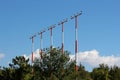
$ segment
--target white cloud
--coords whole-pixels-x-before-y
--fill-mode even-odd
[[[107,56],[100,56],[99,52],[96,50],[92,50],[90,51],[79,52],[78,55],[78,62],[76,63],[84,63],[90,65],[91,67],[95,67],[98,66],[98,65],[103,63],[109,65],[107,66],[112,66],[116,65],[120,67],[120,63],[119,60],[120,62],[120,57],[114,56],[115,55]],[[75,55],[70,55],[73,56]]]
[[[34,60],[36,58],[40,58],[39,51],[39,49],[37,49],[34,53]],[[31,58],[32,54],[28,55],[24,54],[23,56],[27,59],[29,58],[31,61]]]
[[[5,56],[5,54],[0,53],[0,59],[4,58]]]
[[[119,60],[120,62],[120,57],[114,56],[115,55],[105,56],[100,56],[100,53],[96,50],[92,50],[90,51],[79,52],[78,55],[78,65],[80,63],[84,63],[89,65],[91,67],[96,67],[100,64],[105,63],[103,64],[108,64],[108,66],[114,66],[115,65],[120,67],[120,63]],[[36,57],[40,59],[39,50],[38,48],[34,53],[34,58],[36,58]],[[25,55],[23,56],[27,59],[28,57],[31,61],[31,54],[29,55]],[[70,55],[71,60],[74,60],[75,59],[74,55]]]

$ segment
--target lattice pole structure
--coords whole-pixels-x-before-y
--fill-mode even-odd
[[[58,23],[58,25],[62,25],[62,54],[64,54],[64,23],[68,21],[67,17],[66,19],[65,19],[62,21]]]
[[[44,30],[41,31],[37,34],[40,35],[40,48],[39,53],[42,60],[42,40],[43,42],[42,37],[43,35],[42,34],[46,31]]]
[[[77,73],[78,69],[78,16],[82,15],[82,11],[78,13],[73,16],[71,16],[71,19],[74,19],[75,17],[75,63],[76,61],[75,69]]]
[[[50,48],[54,47],[53,46],[53,37],[52,32],[53,28],[57,27],[54,25],[51,26],[47,29],[50,30]]]

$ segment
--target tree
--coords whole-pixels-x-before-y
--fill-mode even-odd
[[[109,73],[110,77],[111,75],[110,80],[119,80],[120,78],[120,68],[116,66],[112,67],[111,66]]]
[[[86,71],[84,66],[82,64],[78,65],[78,70],[76,73],[75,68],[75,62],[74,60],[70,60],[69,54],[71,53],[67,51],[65,51],[63,55],[61,49],[57,48],[46,48],[45,50],[44,48],[42,59],[36,58],[34,60],[34,65],[30,65],[29,63],[29,59],[24,58],[26,57],[20,56],[16,56],[16,57],[12,59],[12,63],[8,65],[10,66],[8,67],[0,67],[0,80],[119,80],[120,78],[120,68],[116,66],[110,68],[108,65],[100,64],[99,67],[93,69],[93,71],[91,72]],[[33,73],[32,71],[33,69]]]
[[[0,80],[2,79],[2,70],[0,65]]]
[[[75,67],[75,63],[74,59],[73,61],[70,61],[70,57],[69,56],[70,52],[66,51],[65,50],[64,54],[62,54],[61,49],[57,48],[48,48],[46,49],[45,49],[43,53],[43,57],[42,60],[38,59],[35,59],[34,68],[35,74],[33,75],[35,75],[34,79],[37,80],[75,80],[77,77],[77,80],[91,80],[91,78],[89,72],[87,72],[82,64],[80,64],[79,69],[76,75]]]
[[[102,64],[100,64],[98,68],[94,68],[92,74],[92,78],[95,80],[110,80],[109,69],[110,68],[106,65]]]
[[[91,77],[89,72],[85,70],[85,67],[80,63],[79,67],[78,68],[78,80],[91,80]]]
[[[36,77],[39,78],[39,80],[40,80],[40,77],[43,79],[46,78],[54,78],[52,77],[56,78],[55,77],[61,80],[64,76],[64,70],[66,67],[70,59],[69,56],[69,54],[66,50],[62,56],[61,49],[57,48],[48,48],[46,49],[45,49],[43,53],[43,57],[41,61],[40,62],[36,62],[34,65],[35,75],[39,75],[38,74],[40,75],[35,77],[36,80]]]
[[[11,66],[7,69],[9,69],[11,73],[10,74],[11,77],[9,78],[12,80],[27,80],[29,75],[29,79],[32,78],[31,73],[31,67],[29,63],[28,65],[29,59],[25,59],[25,58],[26,57],[22,56],[17,57],[16,55],[16,57],[12,59],[12,63],[8,65]]]

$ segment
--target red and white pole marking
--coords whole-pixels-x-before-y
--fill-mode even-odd
[[[32,62],[33,64],[34,54],[34,37],[32,37]]]
[[[76,65],[75,66],[75,70],[78,71],[78,64],[79,66],[78,61],[78,16],[82,14],[82,10],[80,13],[78,13],[71,17],[71,19],[74,19],[75,17],[75,59]]]
[[[39,53],[42,60],[42,33],[40,33],[40,48]]]
[[[64,54],[64,24],[62,22],[62,54]]]
[[[50,36],[51,48],[53,45],[53,39],[52,32],[52,28],[50,28]]]
[[[29,38],[32,39],[32,52],[31,59],[32,65],[33,67],[34,59],[34,37],[36,37],[36,35],[34,35]],[[34,69],[32,67],[32,74],[34,77]]]
[[[38,33],[40,36],[40,48],[39,53],[42,60],[42,34],[46,31],[44,30],[42,31],[39,33]]]
[[[34,61],[34,37],[36,37],[36,35],[34,35],[29,38],[32,39],[32,55],[31,58],[33,64]]]
[[[76,63],[76,68],[75,66],[77,72],[78,69],[78,56],[77,58],[78,54],[78,24],[77,20],[78,22],[78,17],[76,15],[75,20],[75,51],[76,57],[75,55]]]
[[[60,25],[62,24],[62,54],[64,54],[64,23],[67,22],[67,19],[64,20],[57,24]]]
[[[55,29],[55,25],[51,26],[47,29],[50,30],[50,46],[52,49],[53,45],[53,38],[52,31],[54,27]]]

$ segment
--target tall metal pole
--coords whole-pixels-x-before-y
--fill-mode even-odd
[[[64,53],[64,23],[67,22],[67,17],[66,19],[58,23],[58,25],[62,25],[62,56]],[[62,71],[62,76],[64,73],[64,68],[62,63],[62,68],[63,66]]]
[[[33,67],[34,59],[34,37],[36,37],[36,35],[34,35],[29,38],[32,39],[32,52],[31,59],[32,65]],[[34,76],[34,69],[32,67],[32,73]]]
[[[31,58],[33,64],[34,61],[34,37],[36,37],[36,35],[31,36],[30,38],[32,41],[32,55]]]
[[[53,37],[52,32],[53,28],[57,27],[54,25],[51,26],[47,29],[50,30],[50,46],[52,49],[53,45]]]
[[[78,54],[78,15],[79,17],[82,13],[82,10],[81,12],[76,14],[73,16],[71,16],[71,19],[74,19],[75,17],[75,63],[76,61],[75,69],[77,73],[78,70],[78,56],[77,58]]]
[[[64,54],[64,23],[67,22],[67,19],[64,20],[58,23],[58,25],[62,25],[62,54]]]
[[[44,30],[43,30],[38,33],[40,36],[40,48],[39,53],[42,60],[42,34],[46,31]]]
[[[50,30],[50,48],[52,51],[53,45],[53,38],[52,33],[52,29],[56,27],[57,26],[53,25],[49,27],[48,30]],[[50,75],[52,75],[52,66],[51,68],[52,64],[50,61]],[[51,53],[50,56],[51,58]]]

